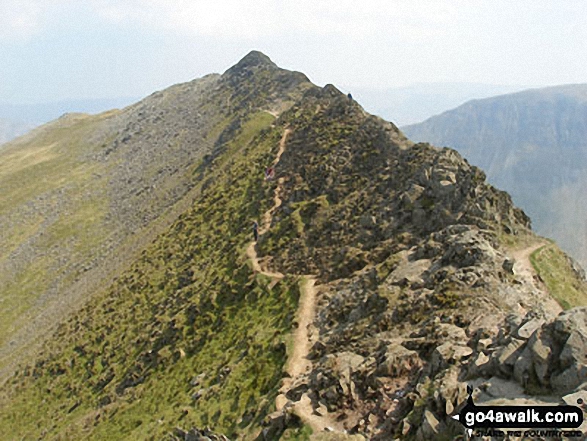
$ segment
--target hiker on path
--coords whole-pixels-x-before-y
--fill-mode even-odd
[[[354,100],[353,99],[352,94],[349,92],[347,96],[350,101]]]
[[[265,180],[272,180],[275,174],[275,171],[273,167],[268,167],[265,172]]]
[[[255,221],[253,221],[253,229],[254,241],[257,242],[258,240],[258,223]]]

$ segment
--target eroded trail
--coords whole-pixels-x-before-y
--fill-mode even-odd
[[[270,228],[274,212],[281,206],[282,202],[280,197],[281,187],[284,178],[280,178],[274,194],[274,204],[263,216],[262,222],[259,229],[259,234],[260,236],[266,233]],[[272,272],[262,267],[259,261],[256,249],[256,244],[253,240],[249,244],[246,250],[247,257],[251,260],[254,271],[274,279],[280,279],[284,277],[284,275],[278,272]],[[291,131],[290,129],[285,129],[285,130],[279,144],[279,150],[272,164],[272,168],[276,166],[285,150],[286,141]]]
[[[315,313],[316,295],[315,279],[308,277],[302,283],[300,290],[300,297],[298,313],[298,326],[294,334],[292,354],[288,363],[287,371],[292,379],[311,370],[311,363],[307,357],[311,348],[309,328],[313,322]]]
[[[530,257],[535,251],[549,246],[549,243],[543,240],[539,240],[523,248],[509,251],[509,256],[515,260],[513,270],[516,277],[522,280],[535,288],[533,291],[527,291],[526,295],[534,299],[532,303],[541,305],[541,308],[547,313],[556,315],[563,311],[560,304],[553,298],[548,289],[537,274],[531,262]],[[527,299],[519,301],[519,314],[526,314],[529,310],[527,306]]]
[[[544,246],[548,243],[540,241],[532,244],[528,247],[516,250],[511,251],[510,255],[515,261],[514,268],[514,272],[521,277],[531,282],[536,273],[530,261],[530,255],[535,251],[543,246]]]
[[[290,405],[294,413],[299,416],[302,422],[310,426],[315,433],[321,432],[325,430],[333,430],[342,431],[340,425],[331,418],[324,406],[318,413],[314,408],[311,397],[306,393],[302,394],[300,399],[293,403],[289,403],[286,395],[300,377],[311,372],[312,364],[308,358],[313,342],[312,327],[315,315],[315,311],[317,291],[315,278],[309,276],[304,278],[300,288],[300,299],[297,319],[298,325],[293,336],[293,349],[287,365],[287,371],[290,377],[284,379],[280,394],[276,399],[277,410],[281,410],[286,406]]]
[[[307,394],[303,394],[300,400],[294,403],[289,403],[286,394],[299,377],[311,371],[312,365],[308,357],[312,344],[311,329],[315,314],[317,289],[315,285],[316,279],[311,276],[306,276],[300,284],[300,296],[297,317],[297,328],[293,334],[292,349],[286,368],[289,378],[284,379],[279,395],[276,400],[276,406],[278,411],[283,409],[286,405],[290,406],[294,413],[298,415],[303,422],[312,428],[314,432],[319,432],[329,428],[335,428],[336,424],[325,413],[321,415],[315,412],[310,398]],[[279,178],[275,189],[273,206],[263,215],[258,234],[261,236],[269,231],[275,211],[282,205],[281,195],[284,178]],[[277,281],[285,276],[281,273],[269,271],[259,260],[256,249],[256,243],[252,242],[247,247],[246,254],[251,261],[254,271]],[[285,149],[286,142],[291,130],[286,128],[280,141],[278,153],[271,166],[276,167]]]

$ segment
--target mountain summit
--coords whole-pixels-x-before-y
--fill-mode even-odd
[[[266,55],[259,51],[253,50],[240,60],[236,65],[231,67],[228,71],[238,71],[246,68],[255,67],[266,67],[277,68],[277,65],[271,61],[271,59]]]
[[[16,438],[91,439],[342,439],[459,439],[465,432],[450,416],[467,400],[467,384],[474,386],[475,403],[563,402],[581,391],[584,376],[587,309],[571,307],[586,304],[586,285],[555,245],[532,234],[528,216],[514,206],[509,195],[486,184],[484,172],[466,162],[456,151],[409,141],[395,125],[371,115],[333,86],[316,87],[303,74],[280,69],[255,51],[228,71],[158,92],[130,108],[93,119],[78,115],[45,127],[38,135],[45,142],[11,145],[0,164],[17,212],[1,207],[15,232],[2,248],[19,251],[3,256],[2,276],[38,289],[27,310],[14,313],[3,332],[13,343],[4,344],[7,355],[3,360],[6,381],[0,391],[0,430]],[[53,326],[30,326],[53,299]],[[38,222],[19,226],[12,220],[26,209]],[[59,309],[84,284],[86,294],[76,298],[78,308]],[[48,172],[55,187],[37,186],[30,180]],[[13,287],[2,299],[16,303],[22,292]],[[55,160],[71,159],[66,171],[56,167]],[[58,198],[74,190],[86,199]],[[48,334],[34,354],[25,351]],[[570,289],[552,289],[564,282]]]

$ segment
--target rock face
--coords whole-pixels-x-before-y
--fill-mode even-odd
[[[508,195],[485,184],[483,172],[471,166],[451,149],[438,150],[426,144],[413,144],[392,124],[366,114],[357,103],[351,102],[331,86],[319,91],[312,89],[294,109],[282,117],[292,128],[292,136],[281,162],[287,171],[285,177],[283,213],[296,213],[300,221],[296,227],[301,234],[291,242],[292,250],[307,253],[302,260],[296,253],[290,258],[274,249],[267,249],[266,253],[282,260],[285,268],[303,273],[327,271],[332,278],[343,277],[362,267],[377,254],[382,255],[390,252],[381,250],[392,241],[407,251],[428,234],[461,235],[444,258],[462,266],[470,266],[472,261],[484,256],[486,239],[479,233],[471,231],[465,234],[465,224],[485,231],[493,225],[512,233],[529,226],[529,219],[522,211],[514,207]],[[292,219],[288,216],[288,222],[279,223],[269,232],[273,236],[289,235]],[[434,253],[435,239],[442,240],[446,237],[431,236],[429,252]],[[315,115],[307,118],[295,118],[300,112]],[[479,249],[468,251],[473,241]],[[458,224],[461,230],[447,229]],[[301,263],[306,267],[293,267]]]
[[[516,276],[514,262],[501,242],[502,235],[528,237],[529,218],[513,205],[508,195],[485,184],[485,175],[453,151],[410,142],[393,126],[369,115],[329,85],[321,91],[313,91],[291,110],[297,118],[282,117],[294,132],[282,157],[283,203],[261,248],[282,273],[317,274],[323,284],[315,324],[320,336],[311,353],[312,371],[298,380],[316,410],[324,406],[348,431],[361,433],[369,439],[392,439],[396,437],[424,440],[462,434],[462,427],[448,417],[465,402],[467,383],[477,386],[478,400],[515,400],[539,401],[538,394],[559,403],[564,395],[579,391],[585,379],[584,362],[579,353],[585,353],[583,309],[571,310],[554,319],[560,308],[539,282]],[[299,391],[288,396],[291,401],[299,400]]]

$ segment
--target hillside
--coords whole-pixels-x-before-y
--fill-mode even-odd
[[[332,85],[321,88],[311,85],[303,75],[278,69],[265,55],[253,52],[221,76],[206,77],[210,97],[230,93],[229,100],[200,101],[210,113],[222,105],[224,118],[239,123],[221,133],[191,174],[194,194],[174,219],[161,226],[152,240],[134,243],[135,255],[119,256],[117,276],[87,296],[83,307],[59,324],[32,361],[22,362],[0,389],[0,431],[13,439],[146,439],[189,440],[204,434],[210,439],[311,440],[462,439],[464,429],[449,417],[466,399],[466,383],[474,385],[476,403],[500,400],[558,403],[580,389],[586,368],[587,307],[587,285],[555,245],[531,233],[529,217],[513,205],[510,196],[486,183],[483,171],[468,164],[456,151],[410,142],[395,125],[369,114]],[[143,132],[176,131],[169,120],[149,120]],[[259,221],[259,241],[253,242],[252,221]],[[120,209],[120,218],[133,220],[134,211]],[[263,172],[272,165],[275,178],[266,180]],[[185,137],[193,136],[198,126],[185,127]],[[123,166],[136,158],[136,154],[120,158]],[[175,101],[184,95],[164,93]]]
[[[583,265],[587,265],[587,225],[586,198],[584,190],[587,179],[585,172],[587,160],[587,85],[569,85],[528,91],[469,102],[455,109],[429,119],[422,123],[403,127],[406,134],[415,140],[453,147],[474,164],[485,170],[491,183],[509,192],[513,198],[532,218],[534,227],[538,233],[552,238]]]
[[[82,114],[68,114],[4,146],[0,153],[0,185],[4,192],[0,206],[0,279],[2,307],[0,325],[0,370],[17,360],[19,353],[44,335],[46,330],[84,302],[87,297],[107,285],[136,258],[138,252],[190,206],[201,190],[203,169],[223,150],[226,143],[250,119],[246,136],[251,136],[273,119],[270,113],[278,110],[300,95],[310,85],[304,75],[282,70],[254,53],[223,75],[212,75],[153,94],[142,101],[121,111],[113,111],[94,116]],[[249,81],[245,76],[254,72],[255,80]]]

